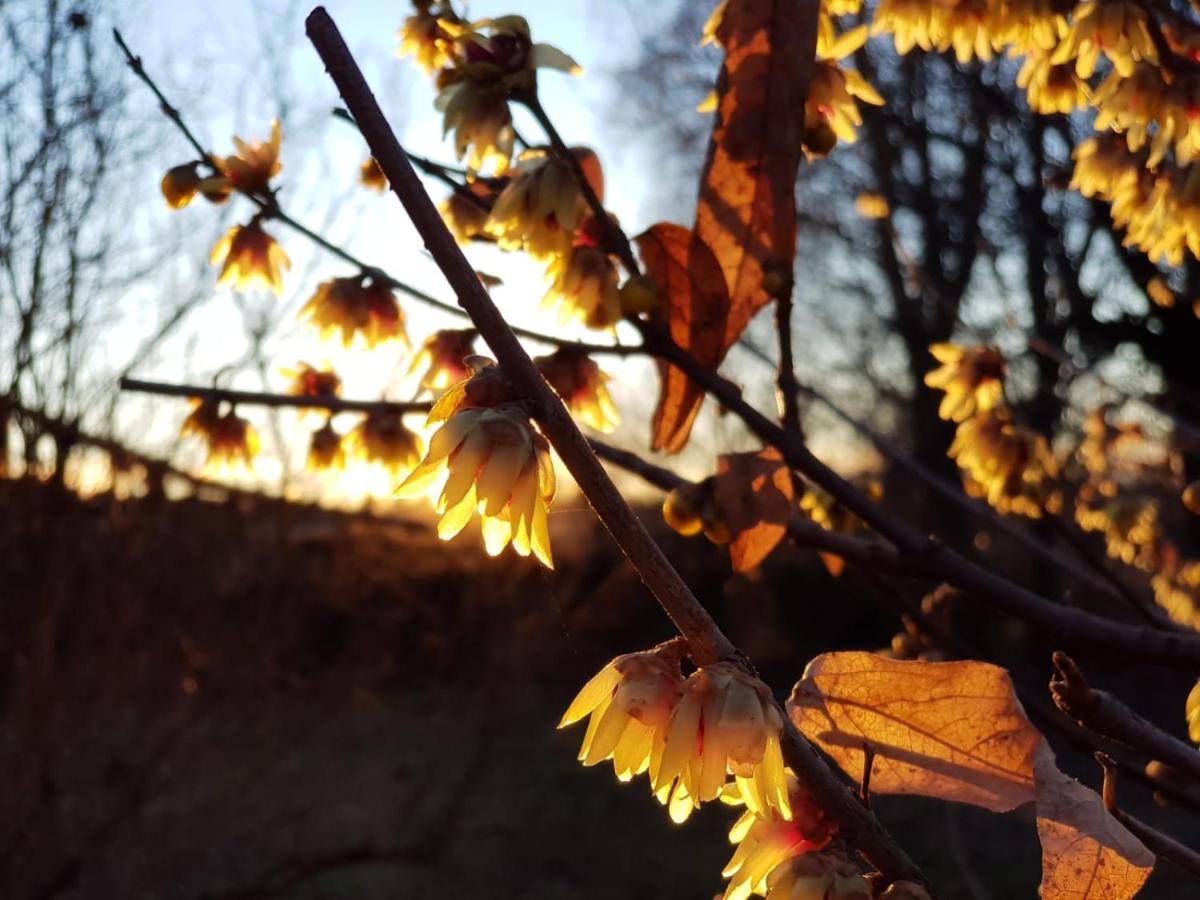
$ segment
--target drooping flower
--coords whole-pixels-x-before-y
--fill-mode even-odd
[[[489,555],[498,555],[509,543],[520,556],[532,554],[549,568],[553,568],[548,529],[547,514],[557,488],[547,441],[531,427],[526,414],[516,405],[508,404],[493,408],[466,407],[452,414],[432,437],[424,460],[397,489],[397,497],[417,497],[445,478],[435,509],[441,516],[437,531],[441,539],[450,540],[462,530],[476,511],[480,513],[484,546]]]
[[[180,436],[193,435],[202,439],[207,445],[206,468],[213,469],[233,468],[240,465],[248,468],[259,451],[259,440],[256,430],[248,421],[237,416],[233,408],[222,415],[219,410],[220,401],[215,399],[193,399],[191,412],[181,427]]]
[[[536,89],[536,68],[549,67],[577,73],[580,69],[570,57],[549,45],[532,43],[527,21],[519,16],[505,16],[467,24],[451,23],[442,18],[439,27],[453,36],[452,52],[438,77],[440,91],[436,103],[443,116],[444,134],[453,133],[458,158],[468,157],[468,166],[473,172],[489,167],[495,174],[503,174],[511,160],[514,138],[508,101],[515,97],[527,97]]]
[[[411,472],[421,459],[422,445],[421,438],[404,425],[402,414],[383,408],[369,412],[347,436],[346,441],[351,455],[365,462],[380,465],[397,477],[403,472]]]
[[[386,191],[388,187],[388,181],[378,162],[373,156],[369,156],[361,165],[359,173],[360,183],[366,188],[380,192]]]
[[[487,171],[500,176],[509,168],[515,143],[515,139],[506,91],[498,85],[482,84],[466,80],[451,80],[438,95],[434,106],[443,113],[443,135],[453,134],[456,157],[466,160],[467,167],[472,172]]]
[[[1071,113],[1075,109],[1085,107],[1090,99],[1090,91],[1086,82],[1075,73],[1074,67],[1068,64],[1055,65],[1048,55],[1029,54],[1017,76],[1017,85],[1025,90],[1029,107],[1033,112],[1046,115]]]
[[[448,3],[413,3],[417,7],[414,14],[406,18],[397,35],[399,43],[398,53],[399,57],[412,56],[417,65],[427,73],[431,74],[452,62],[453,36],[443,27],[443,23],[453,26],[460,22]]]
[[[397,339],[405,348],[409,346],[403,312],[390,286],[384,281],[367,276],[338,277],[320,284],[299,314],[318,328],[323,339],[340,335],[343,346],[350,347],[359,337],[368,349],[388,340]]]
[[[854,864],[842,854],[830,851],[794,856],[773,870],[766,879],[765,900],[869,900],[873,895],[868,882]]]
[[[680,655],[685,646],[675,640],[648,651],[626,654],[612,660],[580,690],[559,722],[560,730],[590,716],[578,758],[586,767],[611,759],[619,781],[626,782],[650,768],[656,733],[664,727],[681,695],[684,681],[680,669]]]
[[[577,243],[566,255],[554,257],[547,268],[547,275],[552,281],[542,301],[543,308],[556,309],[561,322],[577,321],[590,328],[604,329],[613,327],[621,318],[622,308],[617,269],[610,254],[597,246]]]
[[[842,67],[836,61],[821,59],[814,67],[810,89],[806,102],[804,147],[810,155],[820,157],[828,154],[839,139],[848,144],[856,141],[856,129],[863,121],[858,106],[858,100],[873,105],[881,105],[885,102],[872,85],[856,70]]]
[[[466,244],[485,232],[491,210],[497,195],[497,185],[505,183],[504,179],[475,178],[469,181],[466,186],[455,190],[438,207],[448,228],[459,244]]]
[[[567,347],[563,347],[548,356],[538,357],[534,361],[542,375],[561,398],[572,413],[583,423],[603,433],[611,433],[620,421],[607,386],[610,379],[586,353]]]
[[[409,376],[421,371],[420,386],[423,390],[440,391],[466,379],[472,372],[464,361],[474,354],[473,345],[478,335],[474,329],[444,329],[433,333],[426,339],[414,355],[408,371]]]
[[[321,370],[305,362],[298,362],[295,368],[281,368],[281,373],[290,380],[288,394],[292,396],[317,399],[337,397],[341,395],[342,384],[340,376],[327,363]]]
[[[1145,11],[1135,3],[1128,0],[1085,0],[1071,12],[1069,30],[1050,59],[1056,65],[1074,60],[1077,74],[1082,78],[1091,78],[1100,55],[1104,54],[1120,74],[1128,77],[1138,59],[1158,63],[1158,55],[1148,24]]]
[[[535,258],[544,259],[569,252],[577,228],[590,210],[568,161],[544,149],[533,149],[521,154],[510,181],[498,197],[491,211],[487,227],[504,249],[522,249]],[[603,198],[603,177],[597,157],[589,148],[572,148],[574,154],[598,198]]]
[[[686,482],[671,490],[665,497],[662,508],[663,519],[672,529],[684,536],[692,536],[703,532],[710,541],[716,544],[728,544],[732,537],[729,528],[722,518],[714,496],[714,479],[710,477],[698,482]]]
[[[279,157],[281,142],[281,132],[279,120],[273,120],[270,139],[266,142],[257,141],[247,142],[235,136],[234,141],[237,153],[227,157],[214,157],[214,163],[219,171],[228,181],[232,188],[246,194],[254,195],[267,193],[270,189],[270,180],[281,171],[282,167]]]
[[[196,195],[201,179],[198,172],[196,162],[173,167],[167,171],[161,182],[161,191],[169,206],[173,209],[180,209],[186,207]]]
[[[217,283],[218,288],[232,284],[235,290],[245,290],[258,285],[279,295],[282,291],[282,269],[289,269],[291,265],[289,258],[271,235],[264,231],[257,218],[245,226],[233,225],[213,248],[210,258],[211,264],[223,263]]]
[[[984,346],[964,347],[950,343],[938,343],[930,346],[930,353],[941,363],[941,367],[925,375],[925,385],[946,392],[939,407],[939,416],[948,421],[961,422],[975,414],[992,410],[1002,401],[1006,368],[1005,358],[996,347]]]
[[[307,468],[314,470],[339,470],[345,467],[345,449],[343,443],[343,436],[333,428],[332,422],[327,420],[323,426],[312,433],[307,458]]]
[[[958,425],[949,453],[964,473],[964,485],[970,495],[983,497],[999,511],[1040,518],[1045,511],[1057,511],[1062,501],[1057,485],[1058,466],[1043,436],[1023,426],[1013,423],[1007,409],[997,408],[985,413],[980,413]]]
[[[682,695],[665,727],[658,732],[649,769],[652,789],[659,800],[667,805],[674,821],[685,821],[694,807],[717,798],[731,775],[735,780],[743,796],[754,796],[763,809],[774,809],[784,818],[792,817],[781,750],[782,716],[764,685],[729,663],[717,663],[700,667],[686,679]]]
[[[753,894],[766,895],[769,875],[789,859],[819,850],[827,844],[837,828],[790,770],[785,770],[791,817],[786,820],[773,808],[762,803],[761,799],[753,794],[743,796],[741,784],[727,785],[721,799],[732,805],[746,805],[745,809],[728,834],[730,842],[738,846],[721,874],[730,879],[723,900],[744,900]]]

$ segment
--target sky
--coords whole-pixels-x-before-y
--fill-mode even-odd
[[[290,0],[181,4],[128,0],[115,6],[115,17],[127,40],[205,146],[218,153],[232,152],[231,137],[263,138],[276,115],[285,120],[279,193],[285,210],[361,258],[424,291],[450,301],[452,296],[394,197],[365,191],[356,181],[366,151],[360,135],[330,114],[340,100],[302,29],[309,3]],[[332,364],[343,377],[345,397],[411,400],[416,383],[406,376],[407,355],[391,344],[369,351],[323,341],[295,316],[320,280],[354,272],[279,224],[269,226],[293,261],[282,296],[209,291],[217,271],[198,262],[220,230],[254,213],[248,201],[238,198],[219,210],[199,200],[183,211],[169,211],[156,190],[163,171],[194,156],[180,135],[166,131],[137,189],[149,245],[171,232],[192,246],[191,260],[176,263],[175,282],[207,292],[200,307],[156,355],[139,366],[134,375],[163,381],[208,384],[219,370],[221,386],[263,390],[263,373],[245,363],[247,322],[266,321],[267,390],[284,390],[287,381],[278,370],[301,361]],[[609,74],[630,61],[673,3],[648,7],[624,0],[598,4],[584,0],[489,0],[470,4],[471,18],[517,13],[528,18],[535,41],[548,42],[572,55],[585,69],[581,78],[546,70],[538,80],[541,100],[568,143],[593,146],[604,163],[607,205],[632,235],[652,224],[645,211],[677,210],[678,221],[689,222],[695,197],[664,196],[646,168],[657,149],[631,139],[629,129],[612,126],[619,106]],[[452,146],[443,139],[431,81],[408,60],[396,58],[396,30],[408,11],[407,4],[336,0],[326,4],[406,148],[431,158],[453,162]],[[394,482],[380,471],[332,480],[302,472],[308,432],[318,424],[291,411],[270,414],[244,407],[238,410],[258,426],[267,449],[252,473],[225,477],[262,489],[275,489],[287,470],[292,493],[390,496]],[[522,256],[474,245],[466,251],[477,268],[504,279],[491,294],[511,323],[595,341],[604,337],[576,328],[559,329],[538,307],[546,286],[540,267]],[[149,452],[170,454],[183,467],[198,468],[204,458],[200,446],[177,443],[176,430],[188,410],[182,401],[158,397],[122,397],[120,412],[124,430]],[[626,415],[616,440],[636,449],[646,449],[656,376],[649,361],[607,361],[617,405]],[[127,321],[111,338],[112,347],[131,351],[160,318],[167,276],[130,292]],[[402,299],[413,344],[437,328],[465,326],[464,321]],[[711,471],[715,440],[729,435],[719,422],[711,440],[698,438],[683,463],[684,473],[698,478]],[[134,113],[155,121],[160,114],[148,92],[134,83]],[[516,110],[518,130],[536,142],[540,130],[524,110]],[[837,437],[819,452],[845,452]],[[335,423],[343,431],[357,419],[344,415]],[[622,326],[619,339],[634,342],[636,335]],[[435,202],[445,190],[431,183]]]

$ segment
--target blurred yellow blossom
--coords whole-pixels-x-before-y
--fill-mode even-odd
[[[237,290],[245,290],[257,286],[269,289],[279,295],[282,291],[282,270],[290,268],[291,264],[286,254],[271,235],[264,231],[257,218],[244,226],[234,225],[215,245],[210,256],[210,262],[215,265],[223,263],[217,283],[218,289],[231,284]]]

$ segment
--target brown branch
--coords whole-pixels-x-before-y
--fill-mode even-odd
[[[1196,877],[1200,877],[1200,854],[1168,835],[1163,833],[1121,810],[1117,805],[1117,767],[1113,760],[1101,751],[1093,755],[1102,768],[1104,776],[1102,795],[1106,809],[1156,856],[1169,860]]]
[[[1050,682],[1050,692],[1057,707],[1087,730],[1141,751],[1193,779],[1200,780],[1200,752],[1156,726],[1109,693],[1091,688],[1076,663],[1064,653],[1057,652],[1052,656],[1056,672]]]
[[[779,355],[777,369],[776,384],[780,407],[780,424],[786,430],[801,434],[800,411],[798,401],[799,390],[794,365],[792,322],[793,298],[793,285],[789,284],[776,299],[775,316]]]
[[[1071,645],[1125,654],[1129,658],[1162,665],[1178,666],[1194,671],[1200,669],[1200,635],[1123,624],[1077,609],[1060,606],[1021,586],[982,567],[941,542],[921,532],[862,493],[810,452],[800,435],[786,432],[743,399],[740,389],[714,371],[704,367],[654,325],[635,320],[648,351],[679,368],[738,417],[765,443],[778,449],[789,466],[801,472],[890,542],[906,572],[948,582],[970,595],[1042,629],[1048,638]]]
[[[231,403],[272,407],[289,407],[327,410],[332,413],[343,412],[368,412],[383,411],[403,414],[412,413],[429,413],[431,402],[401,402],[382,400],[357,400],[331,396],[319,397],[235,390],[222,388],[161,383],[130,378],[122,378],[119,385],[122,391],[179,397],[206,399]]]
[[[534,416],[594,510],[681,634],[689,641],[692,656],[699,664],[737,657],[736,650],[676,572],[617,489],[560,400],[552,392],[478,280],[459,247],[451,237],[395,137],[333,21],[320,6],[306,20],[306,30],[391,185],[465,309],[492,348],[514,388],[530,403]],[[809,787],[817,801],[838,824],[844,837],[890,880],[904,879],[925,882],[923,875],[877,821],[788,721],[783,736],[785,760]]]

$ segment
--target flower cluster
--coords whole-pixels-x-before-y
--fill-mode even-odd
[[[827,845],[837,828],[784,763],[781,751],[782,717],[764,685],[731,663],[702,665],[685,677],[680,665],[687,645],[678,638],[648,651],[626,654],[611,661],[582,688],[561,718],[560,729],[587,718],[588,722],[578,758],[586,767],[611,760],[618,779],[624,783],[646,773],[651,790],[676,822],[684,822],[698,805],[714,800],[744,808],[728,835],[736,850],[722,873],[729,880],[725,900],[744,900],[753,894],[780,897],[807,896],[790,892],[800,869],[791,869],[801,857],[812,859],[811,871],[850,879],[853,868],[844,870],[816,853]]]
[[[232,406],[226,413],[221,413],[219,399],[193,399],[192,411],[181,425],[180,436],[196,436],[205,443],[207,452],[205,465],[207,469],[216,470],[240,467],[249,467],[258,453],[260,444],[257,432],[248,421],[238,416]]]
[[[1004,400],[1005,358],[993,347],[965,347],[949,343],[933,344],[929,349],[942,366],[926,375],[926,385],[946,392],[939,407],[940,418],[957,423],[955,436],[948,453],[962,471],[967,493],[984,498],[1000,511],[1038,518],[1046,511],[1056,512],[1062,501],[1057,483],[1059,466],[1043,436],[1015,422]]]

